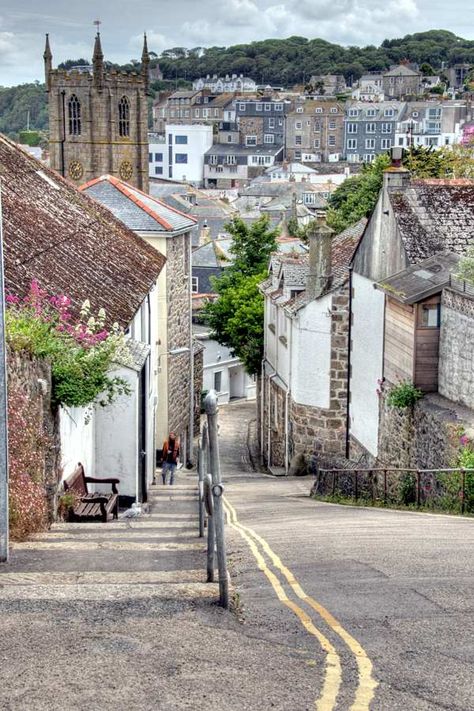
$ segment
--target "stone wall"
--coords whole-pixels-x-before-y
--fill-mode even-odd
[[[474,408],[474,297],[452,290],[444,290],[442,297],[439,362],[439,383],[438,387],[440,394],[453,401]]]
[[[189,234],[169,238],[167,242],[167,269],[168,321],[168,350],[183,348],[189,349],[190,343],[191,314],[190,303],[189,244],[190,238]],[[167,359],[168,369],[168,429],[177,433],[184,445],[184,438],[189,435],[189,419],[191,403],[190,399],[192,354],[188,351],[177,355],[168,355]],[[190,452],[188,440],[187,447]]]
[[[203,388],[203,373],[204,349],[201,344],[194,343],[194,348],[194,437],[198,437],[200,433],[201,415],[201,396]]]
[[[437,394],[427,394],[413,408],[401,409],[388,406],[386,402],[386,396],[382,395],[381,405],[378,466],[384,466],[429,469],[453,467],[459,451],[459,437],[462,430],[473,431],[474,423],[474,413],[466,408],[459,406]]]
[[[263,456],[264,464],[270,466],[285,467],[285,405],[286,395],[285,391],[266,375],[263,382]]]
[[[25,394],[29,401],[30,413],[32,412],[39,431],[43,432],[46,436],[46,443],[44,447],[44,462],[43,477],[45,492],[48,502],[48,509],[52,519],[56,510],[56,496],[58,483],[61,479],[60,464],[60,444],[57,414],[53,413],[51,405],[51,370],[48,363],[30,356],[25,353],[21,354],[8,350],[7,355],[7,374],[9,391],[18,390]]]
[[[246,136],[257,136],[257,145],[263,145],[264,129],[263,117],[248,117],[240,116],[239,122],[240,136],[241,144],[246,145]]]
[[[316,455],[323,458],[344,456],[345,450],[346,416],[347,404],[347,365],[349,306],[348,286],[344,286],[332,296],[331,335],[330,396],[330,408],[319,408],[298,404],[291,400],[290,418],[291,422],[291,452],[295,454]]]

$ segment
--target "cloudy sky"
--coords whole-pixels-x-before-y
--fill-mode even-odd
[[[49,31],[55,64],[67,58],[91,57],[94,32],[93,22],[97,17],[102,21],[101,30],[105,57],[111,61],[124,62],[140,56],[143,30],[148,31],[149,49],[159,53],[164,49],[176,46],[221,46],[267,38],[297,35],[316,37],[347,45],[379,44],[385,37],[398,37],[413,32],[436,28],[448,29],[468,39],[474,39],[474,5],[464,0],[362,0],[134,0],[98,0],[67,4],[62,0],[0,0],[0,85],[6,86],[43,78],[42,57],[45,33]]]

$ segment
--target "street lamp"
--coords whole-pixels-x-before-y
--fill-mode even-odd
[[[189,347],[180,347],[172,349],[158,355],[158,372],[161,372],[161,358],[165,356],[171,355],[172,356],[180,355],[185,353],[189,353],[190,351]]]

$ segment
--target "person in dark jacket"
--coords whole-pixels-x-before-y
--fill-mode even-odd
[[[179,456],[179,441],[174,432],[170,432],[167,440],[163,443],[162,456],[162,476],[163,484],[166,485],[167,472],[170,471],[170,479],[169,484],[173,486],[175,472],[177,467],[177,463]]]

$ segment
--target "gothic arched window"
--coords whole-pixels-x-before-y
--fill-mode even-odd
[[[120,101],[118,106],[119,114],[119,136],[125,137],[130,135],[130,107],[129,102],[126,96],[123,96]]]
[[[76,95],[72,94],[69,100],[68,105],[69,131],[69,135],[81,135],[81,106],[79,101]]]

